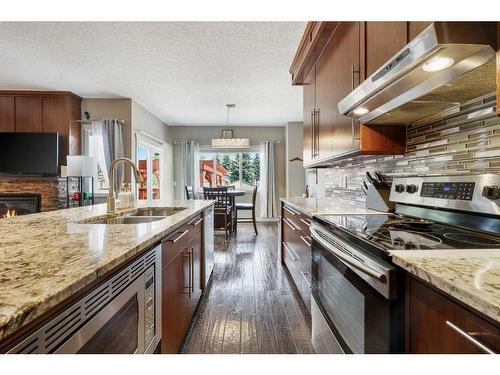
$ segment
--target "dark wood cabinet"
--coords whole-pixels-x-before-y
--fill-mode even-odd
[[[407,342],[406,346],[409,353],[423,353],[436,354],[455,353],[459,354],[476,353],[487,353],[491,351],[500,354],[500,326],[480,316],[470,309],[460,304],[438,291],[411,276],[407,275],[407,317],[406,332]]]
[[[331,164],[333,161],[358,155],[383,155],[404,154],[406,143],[405,125],[378,126],[378,129],[362,124],[340,113],[338,109],[338,102],[351,92],[368,75],[379,67],[407,43],[407,22],[337,22],[330,30],[329,38],[325,38],[324,48],[313,65],[306,73],[304,68],[297,68],[297,55],[292,68],[300,70],[303,78],[295,82],[303,85],[304,112],[303,119],[304,124],[303,157],[305,167],[319,167]],[[309,45],[310,41],[303,41],[311,36],[305,33],[300,46]],[[386,44],[379,41],[388,39]],[[313,30],[311,25],[306,30]]]
[[[365,46],[365,70],[363,78],[364,79],[372,74],[408,43],[408,22],[365,22],[364,38]]]
[[[59,165],[66,165],[66,155],[79,155],[81,151],[81,125],[78,121],[81,116],[81,98],[69,92],[33,91],[13,91],[5,90],[0,92],[0,131],[21,132],[59,132]]]
[[[177,353],[183,340],[189,324],[188,316],[189,300],[189,295],[187,289],[189,286],[189,261],[190,257],[189,252],[191,250],[184,246],[171,260],[162,271],[162,330],[161,349],[162,353]]]
[[[413,39],[432,23],[433,22],[427,21],[412,21],[408,22],[408,41],[410,41]]]
[[[316,136],[313,132],[314,119],[315,101],[315,95],[316,91],[315,82],[316,79],[315,74],[316,70],[314,66],[305,79],[303,89],[303,107],[304,111],[303,124],[303,159],[305,164],[311,163],[316,156],[315,152],[316,144]]]
[[[15,128],[16,132],[42,132],[42,98],[39,96],[15,96]]]
[[[5,97],[0,96],[0,132],[15,132],[15,115],[14,96],[3,96]]]
[[[310,228],[311,218],[282,203],[282,213],[281,220],[282,232],[281,255],[282,262],[288,270],[295,286],[309,312],[311,311],[311,247]]]
[[[187,331],[194,313],[201,297],[202,291],[201,267],[202,263],[201,255],[202,243],[201,217],[197,217],[170,235],[162,241],[162,330],[161,353],[178,353]]]

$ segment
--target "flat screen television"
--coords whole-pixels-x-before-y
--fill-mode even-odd
[[[58,133],[20,133],[0,132],[0,174],[5,175],[32,175],[53,176],[58,174],[58,163],[59,141]]]

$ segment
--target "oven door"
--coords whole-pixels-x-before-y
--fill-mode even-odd
[[[394,291],[394,287],[399,284],[395,278],[396,268],[392,265],[367,253],[353,247],[323,227],[315,224],[311,229],[312,239],[312,278],[313,310],[312,317],[313,343],[316,351],[322,353],[382,353],[401,352],[403,345],[401,300]]]

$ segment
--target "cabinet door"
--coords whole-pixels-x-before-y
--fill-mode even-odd
[[[408,41],[410,41],[413,39],[432,23],[433,22],[426,21],[422,21],[420,22],[408,22],[408,29],[409,33],[408,37]]]
[[[305,166],[312,161],[313,157],[313,119],[312,119],[315,106],[315,68],[314,66],[306,77],[303,87],[303,109],[304,113],[303,118],[303,161]]]
[[[15,128],[16,132],[41,132],[42,128],[42,100],[40,96],[17,96],[15,99]]]
[[[14,96],[2,96],[0,99],[0,132],[15,132],[14,102]]]
[[[365,51],[366,77],[368,77],[372,74],[407,44],[407,22],[366,22],[365,37]]]
[[[66,155],[68,155],[68,141],[70,122],[68,107],[68,99],[65,97],[42,97],[42,132],[51,133],[59,133],[59,160],[62,165],[66,165]]]
[[[337,104],[342,99],[359,83],[360,47],[360,22],[341,22],[335,33],[325,49],[317,64],[316,82],[317,88],[316,105],[319,109],[320,135],[320,151],[324,150],[326,154],[320,157],[342,154],[359,148],[359,126],[350,118],[339,113]]]
[[[188,313],[189,301],[188,286],[189,288],[189,251],[186,249],[175,256],[162,271],[162,329],[161,352],[165,354],[168,353],[172,354],[178,352],[185,336],[189,323]]]
[[[465,308],[412,277],[408,277],[407,303],[408,309],[408,321],[407,325],[408,349],[409,353],[446,354],[454,353],[458,354],[500,352],[500,328],[481,318]]]

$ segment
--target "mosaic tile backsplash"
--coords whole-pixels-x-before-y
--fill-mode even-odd
[[[360,188],[366,172],[379,171],[389,182],[395,176],[500,173],[500,117],[496,115],[496,94],[491,94],[462,105],[456,113],[442,113],[439,118],[418,124],[410,124],[407,128],[407,137],[406,154],[398,156],[381,156],[359,157],[342,161],[330,168],[306,170],[306,181],[310,188],[311,195],[320,197],[339,196],[353,200],[364,201],[365,197]]]

